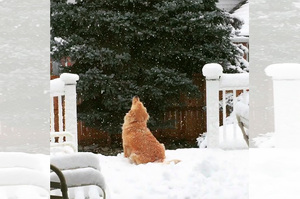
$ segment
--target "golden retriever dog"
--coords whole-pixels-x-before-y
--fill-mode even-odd
[[[150,162],[164,162],[165,158],[165,148],[163,144],[159,143],[147,127],[147,123],[149,116],[146,109],[143,104],[137,96],[132,99],[132,105],[130,111],[125,115],[124,122],[122,129],[122,136],[123,142],[124,156],[130,159],[133,163],[138,164],[144,164]]]

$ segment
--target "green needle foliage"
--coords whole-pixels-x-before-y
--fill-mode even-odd
[[[77,88],[80,96],[83,101],[78,108],[78,115],[80,120],[84,121],[87,126],[95,127],[111,133],[120,133],[125,114],[130,108],[132,96],[138,95],[144,103],[150,115],[149,125],[152,130],[166,126],[162,121],[162,114],[170,107],[184,105],[179,102],[180,95],[191,96],[199,96],[199,89],[192,83],[192,74],[200,73],[204,64],[213,62],[220,63],[228,72],[235,72],[232,67],[240,56],[239,51],[236,46],[231,43],[229,38],[234,28],[238,28],[242,23],[232,18],[227,14],[217,9],[214,0],[77,0],[75,4],[66,3],[66,0],[51,0],[51,42],[52,60],[59,60],[63,57],[71,57],[74,62],[73,66],[65,69],[65,71],[80,74],[80,80]]]

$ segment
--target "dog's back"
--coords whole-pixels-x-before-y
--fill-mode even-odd
[[[127,157],[132,161],[137,164],[152,162],[163,162],[165,158],[165,149],[163,144],[160,144],[147,127],[147,121],[149,117],[145,107],[143,105],[138,98],[133,98],[132,106],[130,111],[126,115],[124,119],[123,130],[122,134],[124,154],[126,158]]]

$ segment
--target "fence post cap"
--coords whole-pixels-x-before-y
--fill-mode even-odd
[[[276,64],[272,64],[265,68],[265,71],[266,75],[271,77],[274,79],[300,79],[300,64],[294,63],[280,63]]]
[[[203,74],[206,78],[207,79],[219,79],[219,78],[223,73],[223,69],[221,65],[216,63],[208,63],[210,64],[205,64],[202,70]]]
[[[66,85],[75,84],[77,83],[75,82],[79,80],[79,76],[76,74],[66,73],[64,73],[60,75],[60,78],[64,81]]]
[[[53,92],[63,92],[65,84],[60,78],[55,78],[57,79],[50,80],[50,91]]]

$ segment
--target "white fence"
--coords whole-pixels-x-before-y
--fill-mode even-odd
[[[79,76],[75,74],[64,73],[59,76],[61,77],[50,81],[50,104],[51,102],[50,111],[50,146],[52,149],[57,148],[57,149],[71,147],[74,152],[78,151],[77,125],[77,110],[76,87],[76,83],[79,79]]]
[[[223,130],[222,141],[225,143],[229,134],[229,133],[233,133],[233,139],[237,139],[237,120],[235,119],[237,103],[237,91],[245,93],[249,88],[249,73],[233,74],[223,74],[223,68],[218,64],[206,64],[203,68],[203,74],[206,78],[206,96],[207,118],[207,147],[212,148],[220,148],[220,131],[219,133],[220,127],[220,92],[222,95],[222,108]],[[228,116],[227,109],[228,93],[232,93],[232,106],[233,108],[232,113],[234,117],[233,123],[233,132],[227,132],[226,117]],[[246,114],[242,114],[247,118],[248,112]]]
[[[274,105],[274,113],[275,133],[276,147],[293,148],[300,148],[299,142],[300,140],[300,76],[300,64],[286,63],[280,64],[275,64],[268,66],[265,70],[266,74],[272,77],[273,81]]]

